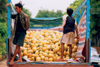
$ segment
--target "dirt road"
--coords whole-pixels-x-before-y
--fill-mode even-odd
[[[6,59],[0,62],[0,67],[8,67],[6,63],[8,61]]]

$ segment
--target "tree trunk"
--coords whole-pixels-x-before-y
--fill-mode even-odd
[[[96,46],[96,42],[97,38],[95,38],[95,48]]]
[[[98,40],[97,35],[96,34],[96,48],[98,45],[97,46],[98,42],[97,44]]]
[[[99,47],[99,35],[97,35],[98,41],[97,39],[98,46],[96,47]]]

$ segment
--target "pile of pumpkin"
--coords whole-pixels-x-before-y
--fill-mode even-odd
[[[25,38],[23,47],[21,47],[21,52],[22,50],[21,54],[23,57],[27,57],[30,61],[42,61],[40,60],[45,61],[55,61],[59,59],[61,55],[61,45],[60,40],[63,34],[62,32],[50,30],[43,30],[39,31],[27,31]],[[64,51],[64,55],[63,56],[65,60],[69,58],[69,48],[67,44],[65,44],[64,47],[65,48]],[[76,44],[74,44],[72,46],[73,50],[72,48],[72,59],[76,60],[75,59],[77,50],[77,48]],[[76,40],[75,40],[75,43],[78,41]]]

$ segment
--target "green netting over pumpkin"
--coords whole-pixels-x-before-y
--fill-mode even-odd
[[[52,27],[61,26],[62,24],[62,17],[58,17],[60,18],[30,18],[30,26],[33,27]]]

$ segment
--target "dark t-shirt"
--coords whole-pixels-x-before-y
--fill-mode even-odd
[[[27,31],[23,29],[25,28],[23,28],[21,23],[20,20],[21,20],[19,16],[19,15],[18,13],[18,18],[17,23],[16,32],[25,32]]]
[[[65,34],[70,32],[74,32],[75,28],[75,19],[73,17],[69,16],[66,18],[66,24],[65,24],[63,33]]]

